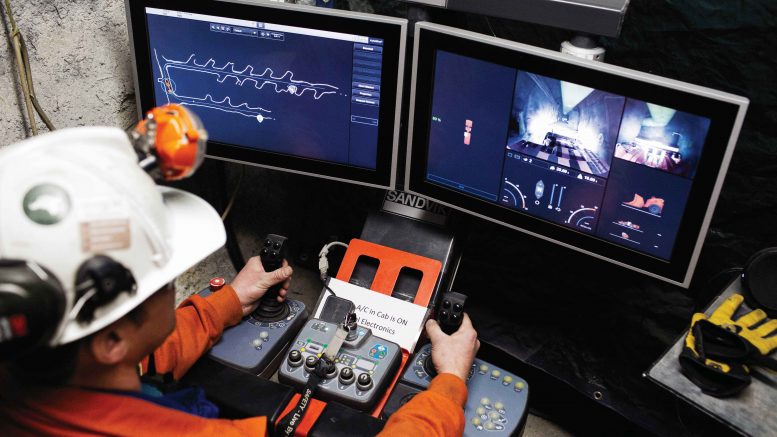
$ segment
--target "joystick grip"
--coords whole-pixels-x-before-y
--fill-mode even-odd
[[[259,306],[253,314],[254,317],[262,321],[271,322],[283,319],[288,315],[289,311],[288,305],[284,302],[278,302],[279,292],[283,284],[276,284],[268,289],[268,290],[259,302]],[[271,272],[282,267],[287,250],[286,237],[274,234],[268,234],[260,251],[259,256],[265,272]]]
[[[443,295],[438,312],[438,322],[443,332],[450,335],[457,331],[462,324],[464,313],[464,307],[467,297],[461,293],[453,292],[448,292]]]

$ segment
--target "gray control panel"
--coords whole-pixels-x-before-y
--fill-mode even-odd
[[[225,330],[221,338],[208,353],[209,357],[226,365],[253,373],[269,376],[275,370],[271,364],[278,355],[282,354],[283,350],[308,316],[304,302],[288,299],[284,302],[289,308],[288,315],[280,320],[269,322],[257,320],[253,315],[246,316],[239,324]],[[199,294],[204,297],[212,293],[206,289]]]
[[[478,436],[484,433],[496,436],[503,436],[519,435],[522,431],[525,423],[528,403],[529,387],[525,380],[500,368],[476,358],[474,362],[467,381],[468,395],[464,413],[466,422],[464,436]],[[384,410],[384,415],[390,415],[420,392],[428,387],[433,377],[430,373],[434,373],[430,360],[431,345],[427,344],[412,358],[399,383],[389,399]]]
[[[358,325],[356,339],[344,341],[335,361],[335,369],[318,385],[314,397],[327,401],[335,401],[365,412],[372,407],[384,393],[386,386],[395,376],[401,361],[401,352],[398,345],[373,335],[370,329]],[[310,319],[293,342],[287,355],[279,370],[279,381],[300,388],[306,386],[308,377],[316,362],[333,338],[338,325],[317,319]]]

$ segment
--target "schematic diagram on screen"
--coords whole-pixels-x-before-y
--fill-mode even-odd
[[[154,50],[155,59],[159,72],[157,81],[165,94],[168,103],[176,103],[188,106],[203,108],[255,119],[259,123],[276,119],[282,115],[272,107],[277,105],[280,97],[308,99],[313,103],[337,94],[341,90],[336,86],[325,83],[319,83],[296,79],[293,71],[287,70],[278,76],[271,68],[265,67],[259,75],[254,72],[261,70],[251,65],[238,66],[234,61],[228,60],[217,61],[211,58],[204,62],[198,61],[196,54],[192,54],[185,60],[170,59]]]

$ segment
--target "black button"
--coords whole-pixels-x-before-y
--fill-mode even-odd
[[[444,300],[442,303],[442,307],[447,309],[448,308],[450,307],[451,303],[449,300]]]
[[[280,243],[276,242],[275,242],[273,246],[274,249],[278,250],[280,247]]]
[[[457,312],[461,312],[463,307],[462,306],[460,303],[455,303],[453,309]]]
[[[261,256],[265,256],[269,253],[267,249],[265,248],[263,249],[262,249],[260,253],[261,253]]]
[[[291,350],[289,354],[289,360],[293,362],[297,362],[301,361],[302,357],[302,355],[299,350]]]
[[[272,242],[270,239],[266,239],[264,243],[265,246],[269,246],[273,243]]]
[[[305,366],[311,369],[315,369],[318,359],[316,356],[311,355],[306,358],[305,362]]]
[[[348,367],[345,367],[341,370],[340,375],[343,379],[348,380],[352,378],[353,377],[353,373],[352,369]]]
[[[457,324],[461,321],[461,317],[459,314],[455,314],[455,313],[451,315],[450,319],[453,324]]]
[[[441,311],[440,312],[439,319],[442,320],[447,320],[448,316],[449,316],[449,312],[447,310],[443,310]]]

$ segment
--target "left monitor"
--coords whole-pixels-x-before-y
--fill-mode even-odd
[[[133,51],[135,82],[140,113],[154,106],[169,103],[180,103],[199,115],[209,133],[208,156],[216,158],[382,188],[394,188],[407,20],[295,5],[234,1],[195,2],[172,0],[126,0],[128,24]]]

